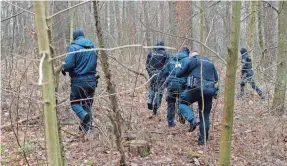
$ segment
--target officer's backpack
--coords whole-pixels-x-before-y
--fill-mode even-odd
[[[176,77],[176,69],[175,67],[176,63],[180,63],[178,62],[176,57],[171,57],[168,63],[167,69],[169,74],[167,78],[167,88],[171,89],[178,90],[182,89],[185,83],[185,78],[180,78]]]
[[[160,52],[158,51],[156,52],[152,52],[152,55],[149,62],[149,66],[151,70],[160,70],[164,67],[168,57],[166,55],[164,52]]]

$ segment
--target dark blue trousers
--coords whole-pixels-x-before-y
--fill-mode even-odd
[[[85,116],[88,114],[90,115],[90,121],[83,125],[91,125],[92,121],[92,113],[91,109],[93,104],[93,99],[96,86],[96,82],[94,81],[90,81],[92,82],[83,82],[71,83],[71,92],[70,96],[71,106],[73,110],[80,119],[81,121],[82,122]],[[79,100],[81,101],[76,101]]]

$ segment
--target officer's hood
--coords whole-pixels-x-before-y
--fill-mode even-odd
[[[156,46],[164,46],[164,41],[162,40],[157,40]],[[165,50],[165,48],[154,48],[154,51]]]
[[[240,52],[242,55],[247,54],[247,49],[246,48],[242,48],[241,47]]]
[[[85,48],[93,48],[94,44],[93,42],[89,40],[84,38],[85,37],[78,37],[77,39],[72,42],[72,44],[75,44]]]
[[[176,54],[172,57],[174,60],[179,60],[179,61],[187,57],[188,57],[188,53],[184,52],[180,52]]]
[[[177,59],[175,60],[180,60],[185,58],[189,56],[189,52],[190,52],[187,46],[185,46],[178,52],[180,53],[175,54],[173,58]]]
[[[79,30],[74,30],[73,35],[73,40],[75,40],[80,37],[85,37],[83,31],[78,29]]]

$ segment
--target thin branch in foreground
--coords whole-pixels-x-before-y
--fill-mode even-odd
[[[29,13],[34,15],[34,13],[26,9],[20,7],[16,5],[14,5],[14,4],[7,1],[4,1],[4,2],[9,4],[15,7],[23,10]],[[2,22],[2,21],[1,20],[1,22]]]
[[[200,44],[209,50],[222,60],[226,66],[227,63],[220,55],[205,44],[195,39],[186,37],[184,36],[180,36],[173,34],[172,34],[165,32],[149,27],[147,27],[141,20],[141,24],[145,26],[147,28],[151,30],[159,33],[166,34],[166,35],[174,37],[179,38],[190,40]]]
[[[123,67],[127,69],[129,71],[134,73],[134,74],[143,76],[145,79],[146,81],[147,79],[147,78],[145,74],[134,70],[121,63],[119,60],[112,56],[108,55],[110,58],[114,60],[118,63]]]
[[[38,102],[39,103],[44,103],[42,101],[34,98],[29,97],[24,95],[20,95],[20,97],[22,97],[30,99]],[[1,88],[2,91],[6,91],[6,92],[14,94],[14,95],[18,95],[20,93],[12,91],[7,89]]]
[[[269,8],[270,7],[274,10],[275,10],[278,15],[280,14],[279,10],[272,5],[268,2],[266,1],[261,1],[267,4]]]
[[[90,0],[86,1],[85,1],[77,4],[68,8],[58,12],[48,17],[47,16],[47,20],[51,19],[57,15],[67,11],[74,8],[79,6],[88,2],[90,2]]]
[[[7,18],[1,20],[1,22],[3,22],[15,17],[25,12],[25,11],[33,7],[33,5],[32,5],[28,7],[27,6],[26,10],[24,10]]]
[[[114,93],[105,95],[100,95],[96,97],[94,97],[82,99],[74,100],[68,102],[72,103],[75,102],[82,101],[90,99],[95,99],[99,98],[108,97],[121,94],[133,92],[135,90],[141,89],[143,87],[150,82],[153,78],[154,77],[159,74],[154,74],[150,79],[141,85],[135,88],[130,89]],[[60,104],[56,104],[58,105],[55,107],[60,107],[58,106],[65,104],[63,103],[67,103],[64,101]]]
[[[143,46],[139,44],[134,44],[136,45],[125,45],[117,47],[111,48],[98,48],[88,49],[84,49],[77,51],[65,53],[60,55],[53,58],[50,58],[50,61],[57,59],[58,59],[67,55],[73,54],[76,53],[84,52],[93,51],[111,51],[115,50],[120,49],[131,47],[142,47],[146,49],[151,48],[159,48],[172,49],[176,49],[172,47],[162,46]]]

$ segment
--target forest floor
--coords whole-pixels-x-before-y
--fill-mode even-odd
[[[177,120],[175,128],[168,129],[165,115],[166,117],[166,105],[164,100],[160,116],[151,118],[151,112],[147,110],[145,100],[139,101],[137,105],[140,109],[137,123],[142,127],[132,129],[132,131],[137,133],[151,145],[151,153],[143,157],[139,156],[135,156],[126,150],[126,160],[128,164],[133,166],[140,165],[203,165],[205,155],[210,165],[216,165],[219,151],[221,128],[220,124],[223,111],[223,97],[220,97],[217,102],[217,106],[214,106],[211,116],[214,114],[214,121],[211,121],[210,138],[206,146],[207,149],[205,153],[204,146],[197,144],[198,134],[198,127],[191,135],[187,135],[188,128],[188,124],[180,124]],[[234,119],[232,147],[232,165],[240,166],[251,165],[261,166],[278,165],[287,166],[287,116],[277,117],[271,116],[267,108],[268,102],[261,103],[257,96],[247,96],[250,99],[240,100],[236,100]],[[117,165],[119,161],[119,154],[116,150],[115,145],[110,145],[109,134],[105,136],[103,133],[111,133],[112,129],[106,128],[104,132],[99,130],[99,128],[93,128],[86,138],[79,137],[78,124],[67,124],[62,126],[62,137],[65,147],[68,165]],[[46,161],[43,126],[41,125],[40,120],[36,120],[34,124],[19,125],[19,131],[18,136],[22,149],[17,144],[15,133],[9,129],[2,130],[1,141],[1,161],[2,165],[12,166],[19,165],[27,165],[24,159],[23,152],[24,150],[30,165],[45,165]],[[102,115],[106,114],[104,110],[97,108],[96,113],[99,120]],[[2,124],[8,124],[4,116]],[[24,147],[22,143],[25,137],[26,142]],[[2,118],[4,113],[2,111]]]

